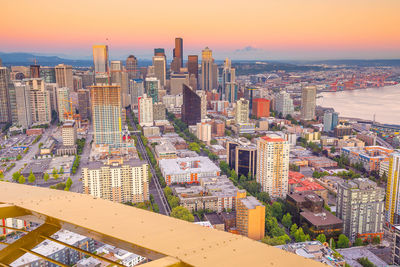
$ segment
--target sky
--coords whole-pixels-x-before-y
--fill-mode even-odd
[[[18,0],[12,1],[0,0],[0,52],[26,52],[61,55],[71,58],[91,58],[93,44],[108,44],[111,58],[117,59],[132,54],[140,58],[151,58],[154,47],[165,47],[168,57],[172,57],[172,49],[175,37],[182,37],[184,41],[184,55],[193,54],[201,54],[201,50],[207,46],[213,50],[214,59],[229,57],[236,59],[283,60],[351,59],[367,59],[400,58],[400,0],[222,0],[55,0]]]

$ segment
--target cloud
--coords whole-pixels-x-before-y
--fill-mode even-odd
[[[246,46],[246,47],[239,49],[237,49],[233,52],[238,53],[242,53],[257,52],[261,52],[264,50],[250,46]]]

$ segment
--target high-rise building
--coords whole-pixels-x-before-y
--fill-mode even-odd
[[[122,143],[122,125],[121,112],[122,108],[121,99],[120,86],[112,85],[98,85],[90,87],[90,93],[94,138],[95,144],[105,144],[111,147],[120,147]]]
[[[70,89],[66,87],[61,87],[63,88],[57,88],[57,100],[58,106],[57,110],[60,123],[61,122],[63,122],[69,118],[66,118],[64,113],[67,112],[71,112],[71,102]]]
[[[174,59],[177,58],[179,63],[178,65],[179,67],[178,72],[181,70],[179,69],[183,67],[183,39],[181,38],[175,38],[175,47],[173,51],[173,57]]]
[[[185,84],[189,85],[189,75],[186,71],[186,73],[172,73],[170,76],[170,93],[171,95],[175,95],[182,94],[183,86],[183,84]]]
[[[80,116],[82,120],[90,119],[91,118],[90,107],[91,107],[90,102],[90,94],[89,90],[85,89],[81,89],[79,90],[78,91],[78,109]]]
[[[195,125],[199,122],[201,122],[201,109],[202,104],[201,97],[187,85],[183,83],[183,95],[182,116],[182,121],[188,125]]]
[[[337,112],[333,112],[329,110],[327,111],[325,111],[323,119],[324,126],[324,130],[325,132],[329,132],[333,130],[338,124],[338,114]]]
[[[55,112],[58,112],[57,92],[58,85],[55,83],[45,83],[45,88],[48,92],[50,96],[50,100],[51,110]]]
[[[46,124],[50,123],[52,118],[51,115],[51,106],[50,95],[49,91],[45,89],[45,84],[43,79],[36,78],[34,79],[24,79],[23,81],[28,88],[29,88],[30,94],[32,121],[33,123],[42,124]]]
[[[187,67],[189,75],[193,74],[194,76],[195,74],[196,81],[198,78],[198,72],[199,74],[198,67],[198,56],[196,55],[188,55]]]
[[[165,57],[166,55],[165,56],[165,52],[164,48],[155,48],[154,51],[154,56],[161,56]]]
[[[60,87],[67,87],[72,90],[73,90],[74,86],[73,85],[73,81],[72,66],[63,64],[60,64],[55,67],[56,84],[57,82],[59,88]]]
[[[14,85],[16,97],[16,103],[17,123],[19,126],[20,124],[23,129],[28,129],[32,124],[31,102],[30,97],[30,93],[29,89],[26,85],[26,84],[20,81],[14,81]]]
[[[147,94],[142,95],[144,96],[139,97],[138,102],[138,112],[139,124],[142,126],[153,126],[154,119],[153,116],[154,115],[153,110],[153,100],[152,98],[147,96]]]
[[[36,65],[36,64],[34,65],[30,65],[30,78],[41,78],[40,75],[40,65]]]
[[[256,117],[257,118],[265,117],[269,117],[270,115],[270,100],[262,98],[255,98],[257,99],[253,99],[252,111],[252,115]]]
[[[154,121],[161,120],[166,120],[166,109],[165,104],[161,103],[163,102],[158,102],[153,104],[153,119]]]
[[[8,69],[5,67],[0,67],[0,123],[7,123],[11,121],[10,106],[8,90],[9,80],[8,73]]]
[[[130,90],[131,102],[131,104],[135,109],[138,105],[138,98],[143,96],[144,92],[144,83],[142,79],[132,79],[134,80],[130,80],[129,86]]]
[[[213,81],[213,79],[218,77],[214,77],[215,73],[214,67],[214,60],[212,57],[212,50],[210,50],[207,46],[202,52],[202,61],[201,72],[202,70],[201,77],[201,86],[202,90],[209,91],[210,91],[217,88],[214,88]]]
[[[199,97],[200,95],[200,112],[201,120],[202,120],[206,119],[207,113],[207,95],[205,91],[201,90],[197,90],[196,92]]]
[[[257,140],[257,173],[256,178],[257,182],[261,184],[261,190],[268,193],[273,198],[285,198],[288,191],[289,154],[290,144],[285,140],[276,134],[272,134],[262,137]]]
[[[155,76],[160,82],[160,86],[163,87],[165,87],[166,83],[166,61],[164,56],[154,56],[153,59],[154,72]],[[159,88],[161,89],[163,88]]]
[[[236,100],[235,119],[236,124],[247,123],[248,123],[249,119],[249,101],[243,98],[242,98],[237,101]]]
[[[240,139],[237,141],[227,141],[226,145],[227,155],[227,162],[232,170],[233,168],[239,177],[243,175],[247,177],[250,175],[254,178],[256,174],[257,158],[257,147],[249,141]]]
[[[109,59],[108,52],[108,46],[106,45],[93,45],[93,59],[94,65],[95,75],[108,73],[109,69],[108,68],[108,64]]]
[[[231,103],[235,102],[237,99],[237,85],[236,80],[235,69],[231,67],[231,62],[227,57],[224,62],[224,66],[222,74],[221,94],[221,98],[230,102]]]
[[[56,83],[56,79],[55,68],[53,67],[41,67],[40,70],[40,78],[42,78],[43,79],[45,83]]]
[[[339,182],[337,186],[337,208],[336,215],[338,218],[343,220],[343,233],[353,242],[359,237],[365,240],[372,241],[373,237],[378,236],[382,239],[383,235],[384,213],[384,206],[385,190],[377,185],[376,183],[366,178],[360,178],[347,181]]]
[[[312,120],[315,118],[316,98],[316,86],[306,86],[302,88],[301,109],[301,119],[306,120]]]
[[[83,193],[89,194],[95,197],[123,203],[128,202],[137,203],[147,201],[149,200],[149,181],[148,177],[149,169],[148,164],[142,161],[133,160],[124,162],[122,159],[118,161],[110,161],[104,165],[99,162],[92,162],[86,167],[82,168]]]
[[[137,59],[134,55],[130,55],[126,60],[125,67],[128,74],[128,78],[129,80],[134,79],[138,79],[139,77],[138,63]]]
[[[16,94],[15,87],[13,82],[9,80],[8,83],[8,95],[9,99],[10,115],[10,123],[11,121],[14,125],[18,122],[17,107]]]
[[[114,85],[119,85],[121,88],[121,99],[123,107],[126,107],[130,105],[131,101],[131,99],[128,93],[129,89],[128,79],[128,75],[123,69],[123,65],[122,61],[111,61],[110,68],[111,76],[110,74],[111,79],[111,83]]]
[[[77,133],[76,124],[74,120],[69,120],[64,123],[61,130],[62,134],[62,141],[64,146],[74,146],[76,143],[77,137]]]
[[[399,177],[400,169],[400,152],[395,152],[390,155],[389,162],[389,168],[388,175],[386,192],[385,215],[386,222],[391,225],[400,224],[400,181]]]
[[[239,233],[240,234],[248,237],[255,240],[261,240],[265,235],[265,206],[260,203],[255,197],[251,196],[246,196],[245,190],[240,190],[237,192],[236,203],[236,227]]]
[[[283,117],[286,117],[288,115],[293,115],[294,111],[293,101],[290,96],[286,91],[282,91],[276,96],[275,101],[275,109],[278,114],[281,113]]]
[[[208,143],[211,141],[211,134],[212,126],[210,123],[202,122],[198,122],[196,126],[196,130],[197,138],[202,141]]]
[[[158,93],[161,88],[160,87],[160,82],[157,78],[153,77],[149,77],[145,79],[145,91],[147,95],[153,99],[153,103],[159,102],[158,97]]]

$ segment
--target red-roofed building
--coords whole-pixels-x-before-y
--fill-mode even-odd
[[[290,171],[289,172],[289,180],[288,178],[289,190],[291,192],[297,192],[312,191],[323,198],[326,203],[328,203],[328,190],[319,184],[313,181],[313,178],[307,178],[302,174],[298,172]]]
[[[262,98],[257,98],[253,100],[252,111],[252,115],[257,117],[258,118],[265,117],[269,117],[270,115],[270,100]]]

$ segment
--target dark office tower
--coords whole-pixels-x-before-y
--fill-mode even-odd
[[[85,89],[81,89],[77,91],[78,93],[78,110],[82,120],[91,118],[90,117],[90,103],[89,98],[90,100],[90,94],[89,90]]]
[[[6,123],[10,122],[11,118],[10,113],[10,105],[8,87],[8,69],[5,67],[0,67],[0,123]]]
[[[137,59],[134,55],[130,55],[126,60],[126,61],[125,65],[127,74],[128,74],[128,78],[129,80],[133,79],[137,79],[138,78],[138,74]]]
[[[197,80],[198,78],[198,56],[196,55],[189,55],[188,58],[187,66],[189,75],[194,74]]]
[[[41,68],[40,69],[40,78],[42,78],[45,82],[46,83],[56,83],[55,67],[43,67]]]
[[[155,48],[154,51],[154,56],[165,56],[165,52],[164,48]]]
[[[40,65],[38,65],[34,64],[36,65],[30,65],[30,77],[33,78],[40,78]]]
[[[257,153],[257,147],[250,143],[242,143],[241,141],[235,142],[237,141],[227,141],[227,161],[231,169],[234,169],[239,176],[241,175],[248,176],[249,172],[253,178],[256,173],[256,169],[257,159],[256,161]]]
[[[185,84],[183,84],[183,97],[182,116],[182,121],[188,125],[195,125],[199,122],[201,122],[201,97],[194,91],[188,86]]]
[[[175,38],[175,47],[173,50],[173,60],[171,64],[171,70],[176,73],[180,72],[180,68],[184,67],[183,66],[183,39],[181,38]]]

